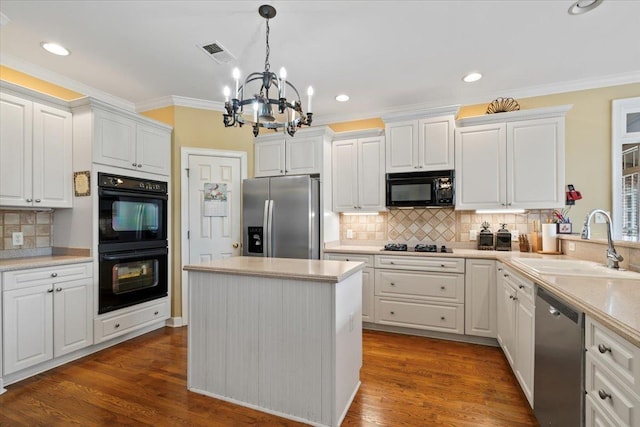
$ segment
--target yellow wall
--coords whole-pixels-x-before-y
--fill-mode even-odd
[[[522,110],[568,104],[573,104],[573,108],[566,115],[566,182],[573,184],[585,197],[573,207],[570,215],[574,223],[580,224],[588,211],[597,207],[611,210],[611,100],[616,99],[640,96],[640,83],[528,98],[518,99]],[[181,188],[180,155],[181,147],[188,147],[243,151],[248,153],[248,177],[253,176],[253,138],[251,130],[245,127],[225,129],[222,123],[222,113],[183,107],[167,107],[143,113],[149,117],[169,124],[174,127],[172,139],[172,203],[173,233],[172,238],[173,316],[181,316],[181,260],[180,232],[181,216],[180,195]],[[5,80],[64,99],[75,99],[82,95],[4,67],[0,66],[0,79]],[[338,132],[385,127],[382,119],[373,119],[331,124],[333,130]],[[461,107],[459,118],[484,114],[488,103]],[[538,173],[532,169],[531,174]]]

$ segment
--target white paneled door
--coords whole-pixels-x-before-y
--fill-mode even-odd
[[[189,263],[193,264],[216,259],[242,255],[240,226],[241,216],[241,163],[240,158],[198,155],[189,155],[188,165],[189,175]],[[226,202],[220,198],[221,194],[226,196]]]

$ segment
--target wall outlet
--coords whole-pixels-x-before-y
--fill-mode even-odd
[[[575,242],[568,242],[568,251],[572,251],[572,252],[576,250],[576,247]]]
[[[24,244],[24,241],[23,232],[13,232],[12,235],[12,244],[15,246],[20,246]]]
[[[511,240],[514,241],[518,241],[519,239],[519,231],[515,230],[516,231],[511,231]]]
[[[347,229],[346,234],[346,238],[349,239],[353,239],[353,230],[351,229]]]
[[[476,230],[470,230],[469,233],[469,240],[472,241],[476,241],[478,237],[478,231]]]
[[[598,212],[598,213],[595,214],[595,223],[606,223],[606,217],[602,214]],[[607,213],[609,213],[608,211]]]

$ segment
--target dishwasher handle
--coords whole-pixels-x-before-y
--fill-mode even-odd
[[[583,314],[566,303],[554,295],[538,285],[537,288],[537,297],[541,299],[549,305],[549,313],[558,318],[561,314],[563,315],[578,325],[582,325]]]

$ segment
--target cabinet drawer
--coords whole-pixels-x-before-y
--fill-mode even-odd
[[[591,396],[587,395],[585,399],[585,427],[618,427],[623,424],[616,418],[604,412]]]
[[[439,304],[424,302],[416,302],[386,298],[382,297],[376,297],[375,302],[375,313],[376,323],[383,324],[416,328],[452,333],[463,334],[464,330],[464,306],[461,304]]]
[[[365,267],[374,267],[373,255],[353,254],[347,254],[339,253],[341,254],[333,253],[326,253],[324,257],[326,260],[330,260],[347,261],[361,262],[365,263]]]
[[[65,281],[82,279],[92,277],[92,270],[93,264],[89,262],[87,263],[82,263],[48,267],[44,267],[4,272],[3,276],[4,290],[8,290],[45,284]]]
[[[529,302],[533,303],[534,299],[534,286],[532,282],[524,278],[516,273],[512,270],[502,266],[503,271],[498,271],[498,274],[502,274],[505,279],[516,289],[518,298],[523,297],[529,301]]]
[[[375,291],[378,296],[391,296],[403,298],[424,299],[456,303],[464,303],[464,274],[455,274],[431,272],[410,272],[395,270],[376,269]]]
[[[604,413],[612,415],[620,421],[615,425],[626,426],[636,426],[640,424],[640,399],[636,396],[619,381],[615,375],[595,361],[596,357],[590,353],[587,353],[586,362],[586,375],[585,388],[588,396],[595,402],[598,407],[602,408]]]
[[[585,343],[588,353],[595,359],[614,373],[620,381],[640,396],[640,349],[627,341],[608,329],[587,316],[586,320]]]
[[[94,324],[95,330],[95,339],[96,343],[110,339],[124,334],[169,317],[169,302],[165,300],[166,301],[123,314],[104,319],[96,319]]]
[[[465,269],[465,264],[464,259],[452,258],[446,258],[410,256],[401,256],[375,255],[375,268],[401,269],[410,270],[447,272],[464,273]]]

